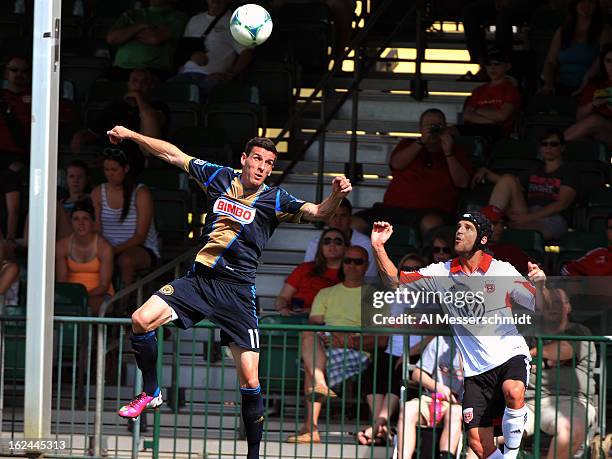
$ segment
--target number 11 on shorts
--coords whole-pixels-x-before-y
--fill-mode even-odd
[[[251,347],[255,349],[259,349],[259,336],[258,329],[248,329],[248,331],[250,339]]]

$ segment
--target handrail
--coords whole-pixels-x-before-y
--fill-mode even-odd
[[[417,7],[415,2],[407,11],[401,20],[397,22],[394,29],[387,37],[372,57],[368,56],[368,60],[364,65],[359,74],[358,79],[354,77],[352,84],[348,87],[347,91],[343,92],[332,108],[329,113],[322,115],[322,123],[310,137],[302,145],[298,153],[287,167],[283,171],[281,175],[275,180],[274,185],[277,186],[281,184],[296,165],[300,161],[307,150],[324,131],[353,91],[358,90],[359,84],[364,77],[368,73],[399,31],[405,24],[407,20],[414,12]],[[318,92],[321,91],[331,77],[337,71],[337,67],[326,74],[305,103],[310,104]],[[301,115],[305,108],[303,105],[302,110],[296,111],[274,141],[279,142],[284,135],[295,122],[297,117]],[[378,15],[373,15],[368,22],[362,32],[371,30],[367,26],[373,24],[380,16],[381,12],[390,2],[390,0],[386,0],[377,10]],[[350,48],[355,49],[363,45],[361,42],[368,36],[360,33],[351,43]],[[343,59],[347,56],[349,51],[346,49]],[[318,180],[322,180],[322,176],[319,175]]]

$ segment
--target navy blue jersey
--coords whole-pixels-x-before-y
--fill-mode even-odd
[[[196,261],[214,270],[222,276],[246,283],[254,283],[259,259],[268,240],[281,222],[301,222],[305,202],[297,199],[280,187],[270,187],[263,183],[256,192],[245,196],[239,173],[228,167],[224,167],[188,156],[183,168],[193,177],[208,196],[208,205],[203,236],[204,245],[196,257]]]

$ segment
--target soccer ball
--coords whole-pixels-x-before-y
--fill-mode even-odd
[[[271,34],[273,25],[270,15],[266,9],[256,4],[246,4],[236,9],[232,15],[230,21],[230,31],[233,38],[240,44],[244,46],[251,47],[261,44],[267,40]]]

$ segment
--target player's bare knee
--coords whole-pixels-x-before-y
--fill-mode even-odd
[[[524,403],[525,386],[520,383],[504,385],[504,394],[507,404],[511,408],[516,409],[521,408]]]

